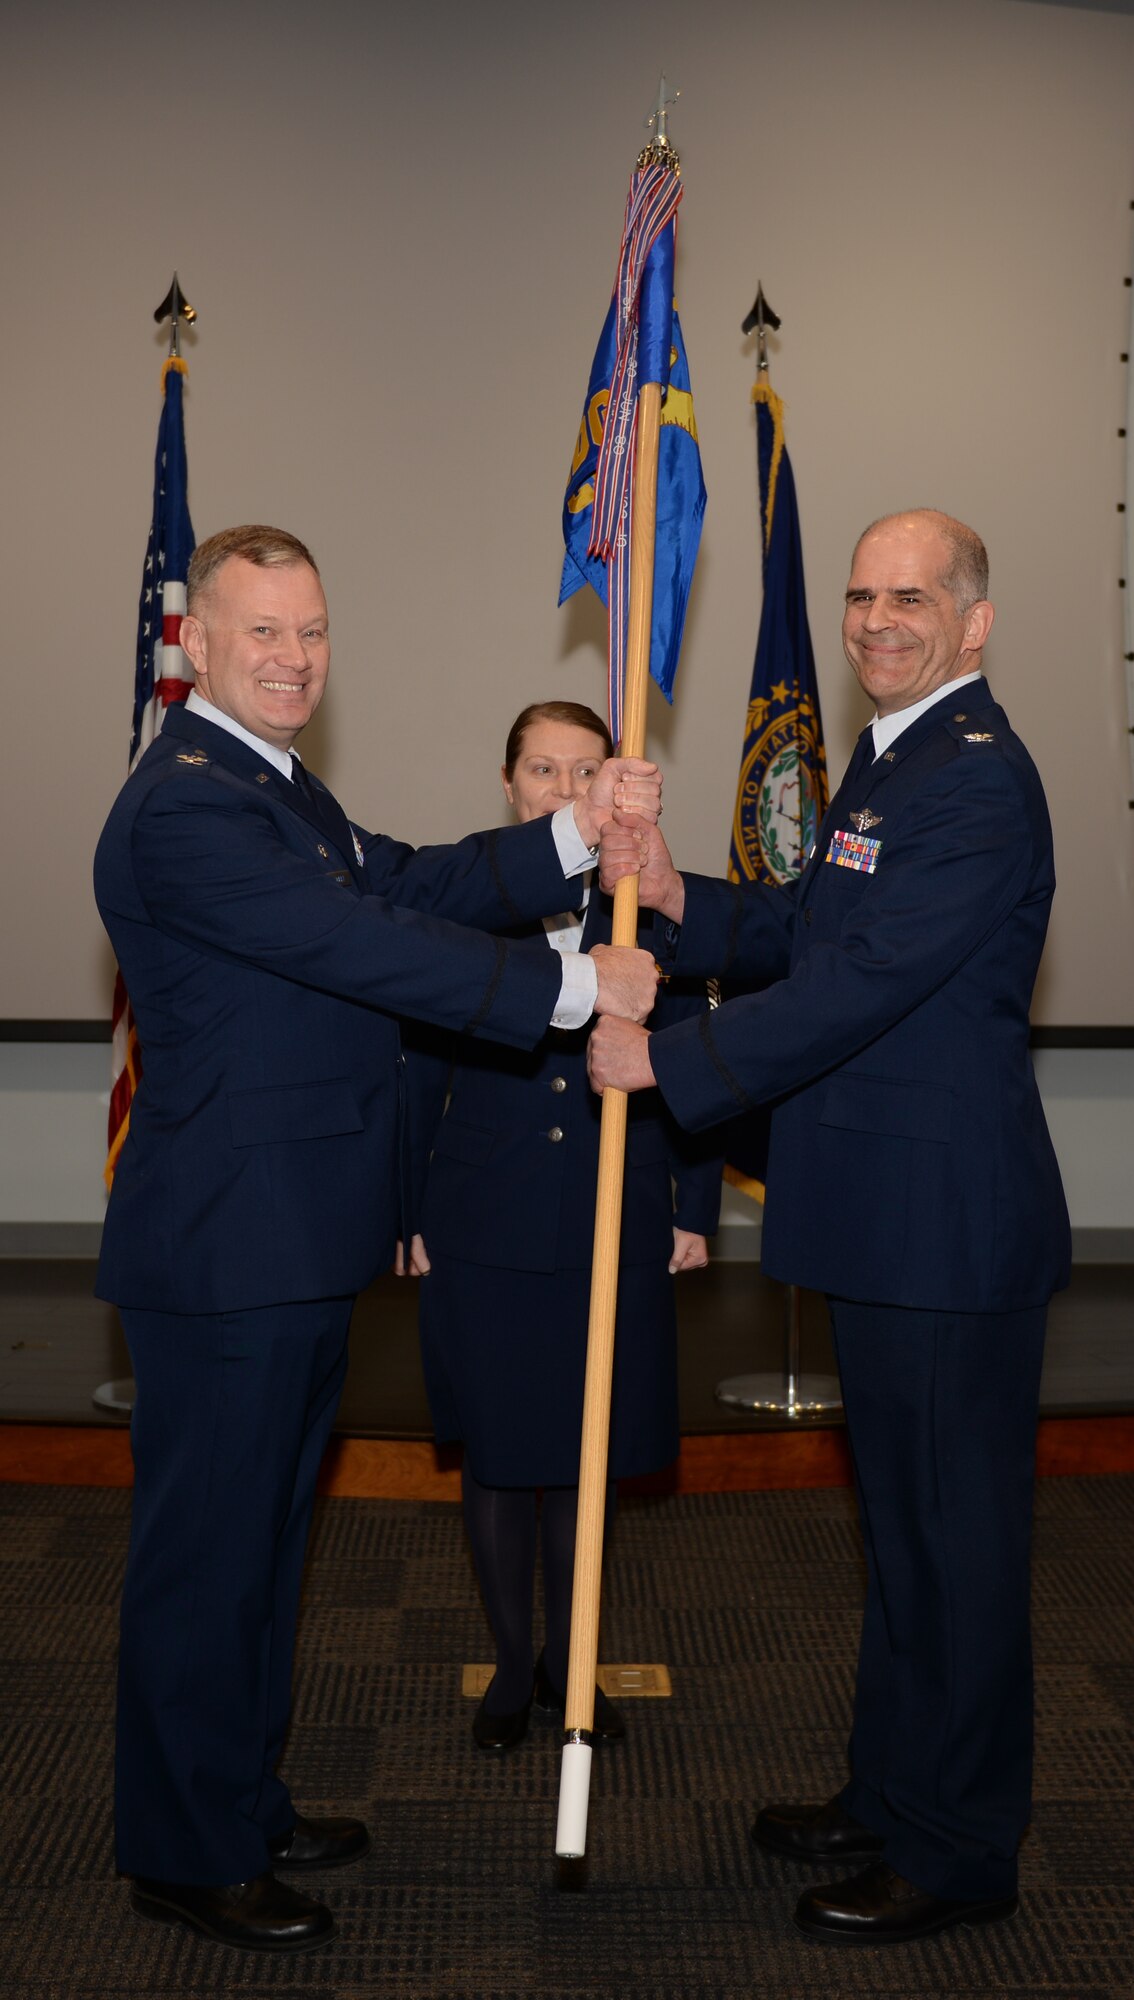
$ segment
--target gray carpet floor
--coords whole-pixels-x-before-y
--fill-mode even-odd
[[[838,1952],[800,1939],[787,1916],[808,1876],[749,1845],[752,1811],[765,1798],[825,1798],[840,1782],[863,1582],[851,1498],[844,1490],[688,1497],[625,1503],[609,1550],[602,1658],[666,1662],[674,1698],[627,1703],[628,1739],[596,1754],[584,1881],[567,1885],[553,1858],[560,1736],[544,1725],[501,1764],[474,1750],[460,1665],[491,1656],[455,1506],[338,1500],[320,1505],[309,1563],[287,1775],[304,1806],[359,1812],[371,1822],[375,1845],[359,1868],[307,1879],[337,1911],[342,1937],[327,1950],[293,1959],[244,1956],[135,1918],[113,1866],[110,1801],[116,1604],[128,1525],[128,1493],[0,1486],[0,1853],[0,1993],[24,2000],[287,1994],[306,2000],[700,2000],[840,2000],[840,1996],[1117,2000],[1134,1995],[1134,1608],[1134,1479],[1046,1480],[1039,1493],[1035,1572],[1038,1733],[1035,1821],[1022,1859],[1022,1913],[1011,1925],[880,1951]]]

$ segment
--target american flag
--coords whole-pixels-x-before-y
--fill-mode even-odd
[[[188,368],[179,356],[170,356],[163,369],[163,403],[157,439],[152,518],[140,592],[129,766],[131,771],[160,729],[166,706],[185,700],[193,684],[180,643],[180,624],[185,611],[187,566],[195,544],[187,499],[187,473],[183,413],[183,380]],[[112,1059],[107,1161],[103,1174],[109,1191],[120,1151],[128,1131],[131,1102],[142,1072],[142,1057],[130,1003],[120,970],[116,976],[112,1013]]]

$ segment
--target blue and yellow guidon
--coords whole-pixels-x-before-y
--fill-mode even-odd
[[[706,500],[686,352],[675,306],[673,311],[669,382],[662,405],[658,471],[654,593],[650,673],[667,698],[671,699]],[[596,349],[564,500],[563,521],[565,556],[559,599],[560,604],[588,583],[608,605],[608,570],[599,555],[590,553],[596,466],[606,420],[615,355],[615,322],[612,302]]]
[[[595,460],[602,441],[606,412],[609,402],[609,385],[601,384],[593,393],[589,393],[579,431],[564,503],[565,513],[571,516],[581,516],[593,505]],[[676,387],[672,377],[680,359],[678,347],[672,347],[670,355],[671,378],[661,413],[661,426],[673,425],[683,430],[699,445],[691,390]]]

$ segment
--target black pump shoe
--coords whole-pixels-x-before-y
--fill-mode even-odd
[[[520,1743],[527,1732],[532,1698],[520,1709],[508,1714],[494,1714],[486,1709],[487,1694],[479,1706],[471,1726],[474,1740],[480,1749],[491,1754],[502,1755]]]

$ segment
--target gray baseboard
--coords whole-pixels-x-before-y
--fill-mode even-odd
[[[716,1235],[711,1241],[711,1253],[714,1261],[733,1263],[759,1263],[762,1237],[762,1211],[753,1203],[754,1218],[750,1223],[723,1219]]]
[[[0,1258],[89,1259],[98,1257],[102,1225],[97,1223],[0,1222]],[[1074,1261],[1078,1264],[1134,1264],[1134,1228],[1079,1227],[1072,1231]],[[714,1260],[731,1263],[759,1262],[762,1230],[758,1219],[752,1223],[724,1222],[712,1244]]]
[[[96,1258],[99,1253],[102,1225],[98,1223],[68,1222],[0,1222],[0,1258],[85,1259]],[[714,1258],[726,1262],[759,1262],[762,1225],[758,1216],[753,1223],[724,1222],[713,1244]]]
[[[92,1259],[98,1257],[101,1243],[102,1225],[96,1222],[0,1222],[0,1257],[14,1259]]]
[[[1077,1264],[1134,1264],[1134,1228],[1128,1227],[1097,1228],[1081,1227],[1072,1229],[1073,1261]]]
[[[1134,1227],[1079,1227],[1072,1230],[1073,1262],[1077,1264],[1125,1265],[1134,1263]],[[762,1235],[761,1221],[758,1215],[753,1224],[724,1220],[713,1244],[713,1260],[733,1263],[759,1261]]]

